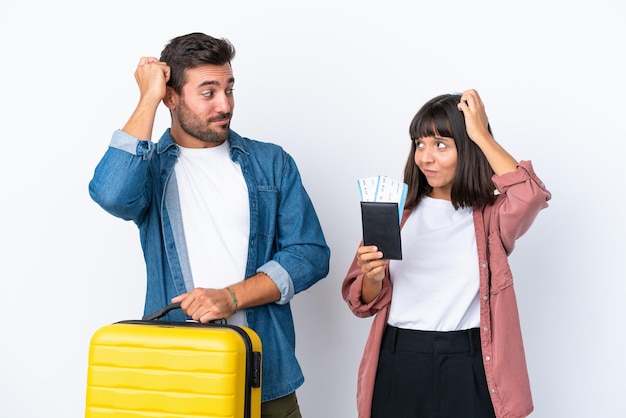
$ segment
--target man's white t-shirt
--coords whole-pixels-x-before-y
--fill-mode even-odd
[[[219,146],[208,148],[181,148],[175,170],[186,242],[194,285],[196,287],[221,289],[244,279],[248,254],[250,219],[248,190],[240,166],[231,160],[229,143],[227,141]],[[241,310],[227,320],[229,324],[246,326],[245,312]]]

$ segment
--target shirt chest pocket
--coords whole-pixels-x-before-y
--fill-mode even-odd
[[[258,186],[257,191],[258,191],[257,195],[258,199],[257,204],[257,211],[258,215],[257,220],[257,230],[256,230],[258,238],[263,241],[271,241],[275,239],[279,213],[278,209],[279,207],[280,191],[278,187],[274,186]]]
[[[488,256],[490,272],[490,293],[495,294],[512,285],[513,281],[512,273],[508,261],[508,257],[497,234],[488,237]]]

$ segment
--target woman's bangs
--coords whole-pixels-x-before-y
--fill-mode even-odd
[[[427,114],[419,120],[412,135],[413,139],[428,137],[453,137],[451,128],[446,114],[444,110],[440,108],[441,109],[433,109]]]

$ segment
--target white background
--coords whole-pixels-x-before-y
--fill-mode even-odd
[[[409,147],[408,124],[419,107],[434,95],[476,88],[483,98],[496,138],[518,159],[529,159],[554,196],[510,258],[515,278],[537,418],[624,417],[624,320],[626,316],[624,190],[626,67],[626,5],[621,0],[572,1],[306,1],[86,1],[2,0],[0,4],[0,162],[0,295],[3,299],[0,326],[0,417],[74,418],[83,415],[88,345],[93,331],[110,322],[141,317],[146,276],[136,226],[108,215],[88,197],[87,184],[114,131],[125,123],[138,98],[133,72],[141,55],[158,55],[168,39],[195,30],[230,39],[238,49],[234,67],[237,103],[232,127],[242,135],[281,144],[296,159],[323,226],[332,254],[329,277],[293,300],[300,359],[307,379],[298,394],[305,418],[355,418],[356,372],[370,322],[353,316],[341,298],[340,286],[360,238],[360,213],[356,178],[383,174],[400,179]],[[154,134],[157,139],[170,120],[162,107]]]

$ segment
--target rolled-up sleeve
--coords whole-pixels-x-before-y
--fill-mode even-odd
[[[125,151],[133,155],[140,156],[144,158],[149,159],[156,145],[152,141],[144,140],[140,140],[119,129],[114,132],[110,143],[110,147]]]
[[[123,219],[139,222],[150,203],[150,190],[147,186],[150,180],[149,166],[151,157],[156,145],[150,141],[139,140],[120,130],[116,130],[113,134],[109,147],[96,167],[94,174],[89,184],[89,193],[92,199],[105,210],[113,215]]]
[[[274,303],[280,304],[285,304],[291,300],[295,293],[293,282],[289,274],[280,264],[273,260],[270,260],[257,269],[257,273],[263,273],[270,277],[271,280],[275,283],[281,294],[281,298]]]

